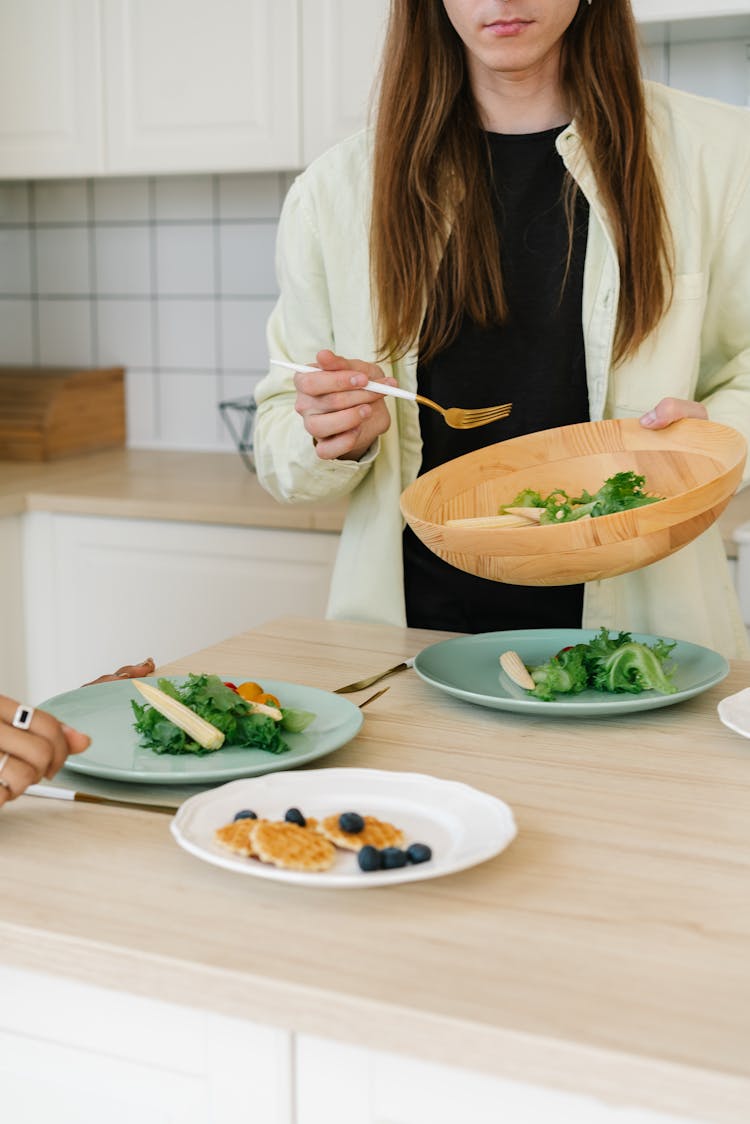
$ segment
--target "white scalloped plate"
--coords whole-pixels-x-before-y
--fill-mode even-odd
[[[721,722],[730,729],[746,738],[750,738],[750,687],[723,699],[718,703],[717,710]]]
[[[171,823],[171,832],[180,846],[200,859],[235,872],[277,881],[326,888],[366,888],[427,879],[460,871],[490,859],[506,848],[517,834],[512,811],[504,802],[469,786],[424,775],[364,769],[331,769],[272,774],[234,781],[190,798],[182,805]],[[396,825],[406,833],[407,843],[422,842],[432,847],[432,859],[425,863],[367,873],[360,870],[354,852],[337,851],[336,863],[329,871],[313,873],[286,870],[229,852],[213,840],[216,829],[231,821],[237,811],[249,808],[262,818],[283,819],[286,810],[292,806],[317,819],[347,810],[372,815]]]

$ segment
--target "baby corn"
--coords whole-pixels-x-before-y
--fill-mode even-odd
[[[445,520],[445,526],[470,529],[485,529],[509,527],[533,526],[536,521],[530,518],[514,514],[499,514],[478,517],[454,518]]]
[[[500,655],[499,660],[501,666],[503,670],[514,683],[523,688],[529,690],[533,690],[536,685],[523,662],[517,652],[510,650]]]
[[[277,721],[281,720],[283,716],[281,711],[275,707],[265,704],[254,702],[251,700],[245,700],[247,706],[251,708],[252,712],[261,714],[271,718]]]
[[[204,749],[215,750],[221,747],[225,739],[224,733],[216,727],[202,718],[184,704],[152,685],[135,679],[132,683],[150,705],[162,715],[183,731]]]

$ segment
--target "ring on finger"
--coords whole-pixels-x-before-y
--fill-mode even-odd
[[[10,724],[14,727],[23,730],[28,730],[34,714],[34,708],[21,704],[17,708]]]

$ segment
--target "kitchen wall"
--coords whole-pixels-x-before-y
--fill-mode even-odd
[[[266,366],[265,323],[275,297],[274,247],[279,209],[292,176],[269,174],[0,183],[0,364],[123,365],[127,368],[128,443],[134,447],[210,449],[232,448],[232,442],[216,408],[220,400],[249,395]]]
[[[279,209],[292,178],[285,173],[10,183],[0,183],[0,364],[121,364],[127,367],[128,442],[132,447],[210,449],[229,449],[233,445],[217,410],[218,401],[249,395],[266,368],[265,321],[276,295],[273,252]],[[747,36],[673,43],[655,27],[643,51],[645,74],[692,92],[739,104],[750,104]]]

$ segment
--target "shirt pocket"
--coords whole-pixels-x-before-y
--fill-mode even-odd
[[[676,274],[671,305],[660,322],[634,355],[611,373],[609,393],[609,412],[611,416],[635,416],[649,410],[665,397],[691,400],[694,396],[700,365],[702,323],[706,300],[707,278],[704,272]]]

